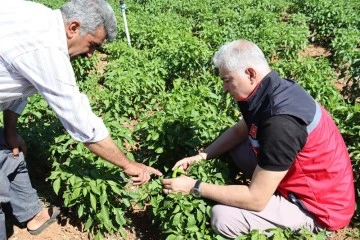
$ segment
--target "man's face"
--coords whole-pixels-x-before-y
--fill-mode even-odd
[[[103,27],[99,28],[98,28],[95,34],[88,34],[81,36],[80,36],[79,32],[73,37],[72,42],[71,48],[69,48],[69,54],[72,61],[78,57],[86,57],[90,58],[93,54],[96,49],[100,47],[106,38],[106,33]]]
[[[251,81],[250,76],[247,72],[246,70],[242,72],[238,73],[239,72],[231,72],[227,70],[224,68],[220,68],[219,71],[220,78],[222,79],[223,83],[223,90],[228,93],[231,94],[235,101],[238,101],[246,99],[251,93],[253,90],[255,86],[254,85]]]

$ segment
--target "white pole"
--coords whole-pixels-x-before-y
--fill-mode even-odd
[[[125,13],[126,7],[126,6],[124,2],[124,0],[120,0],[121,11],[122,13],[124,23],[125,31],[127,39],[128,44],[131,48],[131,46],[130,36],[127,24],[126,15],[126,11]]]

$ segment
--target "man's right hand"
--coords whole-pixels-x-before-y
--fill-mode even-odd
[[[198,162],[202,160],[206,160],[207,154],[203,152],[191,157],[184,158],[180,160],[176,163],[172,169],[173,170],[177,168],[178,168],[182,169],[186,171],[190,165],[194,162]]]
[[[22,150],[25,156],[27,152],[27,150],[26,143],[20,135],[17,134],[13,136],[11,135],[6,135],[6,140],[9,147],[12,151],[14,157],[18,157],[19,155],[20,150]]]
[[[143,164],[135,162],[130,162],[128,165],[123,168],[125,173],[133,177],[129,178],[131,179],[134,185],[141,185],[148,182],[150,179],[150,175],[153,174],[160,176],[162,176],[162,173],[158,170],[149,166],[147,166]]]

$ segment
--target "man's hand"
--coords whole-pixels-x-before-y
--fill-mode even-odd
[[[8,135],[7,133],[6,137],[6,141],[8,145],[12,151],[14,157],[18,157],[19,155],[20,150],[22,150],[25,156],[27,152],[26,142],[25,144],[25,142],[21,136],[17,134],[15,135]]]
[[[10,110],[4,110],[3,115],[4,127],[4,131],[5,139],[8,145],[12,151],[14,157],[20,156],[19,155],[20,150],[22,150],[24,154],[25,155],[26,155],[27,149],[25,142],[22,137],[17,134],[16,129],[17,122],[18,118],[18,114]]]
[[[196,182],[197,181],[192,178],[184,175],[179,176],[181,177],[176,178],[166,179],[162,179],[161,181],[163,185],[163,191],[166,195],[167,194],[173,191],[176,192],[180,192],[184,194],[189,194],[191,190],[194,186]]]
[[[172,169],[173,170],[177,168],[178,168],[182,169],[186,171],[190,165],[194,162],[198,162],[206,159],[207,155],[206,153],[198,153],[200,154],[190,157],[184,158],[180,160],[176,163]]]
[[[124,168],[124,172],[129,175],[132,176],[131,179],[134,185],[140,185],[146,183],[150,180],[150,175],[153,174],[160,176],[162,176],[162,173],[158,170],[149,166],[147,166],[143,164],[135,162],[131,162],[126,166]]]
[[[148,182],[151,174],[155,174],[160,176],[163,174],[156,169],[153,168],[140,163],[130,161],[124,154],[116,145],[110,136],[108,136],[103,140],[96,142],[84,143],[89,149],[91,151],[98,156],[107,161],[123,169],[126,174],[127,174],[133,177],[131,179],[134,185],[140,185]]]

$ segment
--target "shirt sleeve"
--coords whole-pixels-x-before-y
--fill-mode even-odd
[[[258,159],[258,165],[263,168],[270,171],[284,171],[289,169],[293,163],[297,155],[305,145],[307,137],[306,126],[299,120],[291,116],[285,115],[278,115],[270,118],[263,123],[259,129],[258,136],[260,148]]]
[[[7,110],[11,110],[13,112],[18,113],[16,114],[20,115],[26,106],[27,102],[27,98],[20,98],[13,101],[2,103],[0,105],[0,109]]]
[[[102,120],[93,113],[91,109],[90,104],[86,95],[80,93],[75,81],[75,77],[68,55],[59,49],[49,47],[28,52],[15,58],[13,62],[13,67],[35,87],[48,103],[50,107],[54,110],[56,114],[67,131],[75,140],[83,142],[97,142],[106,138],[109,134],[107,129]]]

